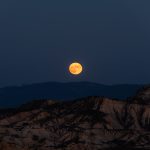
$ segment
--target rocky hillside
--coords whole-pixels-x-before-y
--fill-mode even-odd
[[[141,90],[140,90],[138,94],[130,100],[126,101],[121,101],[115,100],[99,97],[89,97],[69,102],[61,102],[49,100],[47,101],[33,101],[24,105],[17,109],[9,109],[0,111],[0,150],[79,150],[99,150],[136,149],[143,149],[147,150],[150,149],[150,92],[149,87],[147,87]]]

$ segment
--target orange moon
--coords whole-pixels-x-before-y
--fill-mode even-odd
[[[71,64],[70,63],[69,69],[70,73],[74,75],[78,75],[82,73],[83,69],[82,65],[80,63],[76,62],[75,62]]]

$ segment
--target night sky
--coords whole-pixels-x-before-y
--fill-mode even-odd
[[[70,82],[81,81],[88,81],[106,84],[135,83],[150,83],[150,4],[150,0],[73,0],[75,1],[67,0],[1,0],[0,3],[0,86],[16,85],[52,81]],[[79,76],[70,75],[68,71],[68,65],[73,61],[78,61],[82,63],[84,67],[84,72]]]

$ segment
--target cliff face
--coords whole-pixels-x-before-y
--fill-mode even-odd
[[[146,149],[150,149],[150,104],[149,106],[150,95],[147,93],[148,89],[146,88],[138,93],[133,99],[132,101],[121,101],[98,97],[89,97],[70,102],[44,101],[34,101],[30,103],[26,104],[15,110],[3,111],[0,112],[0,150],[50,150],[75,150],[79,149],[81,150],[85,150],[114,149],[132,149],[137,148]],[[140,102],[144,99],[144,103]]]
[[[134,96],[134,101],[140,104],[146,104],[150,105],[150,86],[146,86],[141,89],[139,91],[135,97]]]

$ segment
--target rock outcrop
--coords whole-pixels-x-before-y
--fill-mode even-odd
[[[13,109],[8,111],[0,111],[0,150],[69,150],[95,150],[124,149],[150,149],[150,108],[149,101],[150,91],[148,87],[138,93],[133,99],[133,101],[123,101],[115,100],[99,97],[89,97],[69,102],[47,101],[34,101],[24,105],[17,109]]]
[[[145,104],[150,105],[150,86],[146,86],[144,87],[138,91],[137,95],[134,97],[135,102],[139,103],[140,104]]]

